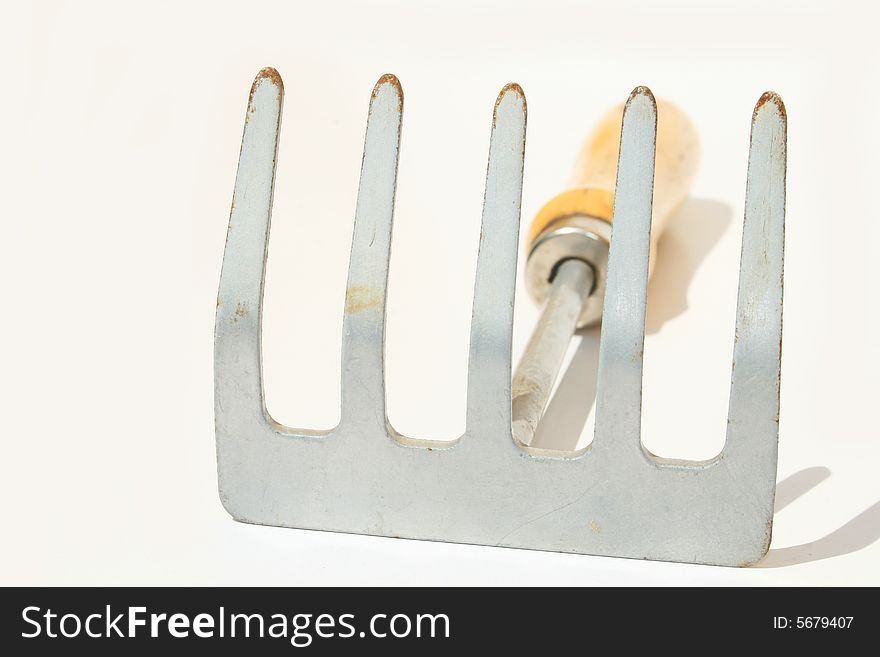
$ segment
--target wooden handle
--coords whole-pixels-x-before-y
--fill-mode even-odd
[[[612,217],[623,110],[623,104],[608,113],[583,145],[572,173],[570,188],[554,198],[541,209],[531,224],[528,242],[529,250],[540,235],[549,229],[555,229],[569,217],[580,215],[592,216],[611,223]],[[657,101],[658,112],[651,245],[652,252],[669,218],[687,197],[696,173],[699,159],[699,148],[696,130],[688,118],[679,108],[665,101]]]

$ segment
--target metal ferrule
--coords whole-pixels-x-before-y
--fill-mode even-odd
[[[531,296],[539,307],[543,307],[549,295],[553,279],[560,264],[566,260],[576,259],[587,263],[593,270],[593,285],[583,305],[576,327],[580,329],[598,324],[602,315],[607,275],[609,249],[611,234],[611,224],[603,219],[582,215],[576,215],[561,218],[553,222],[536,238],[528,255],[526,267],[526,285]]]

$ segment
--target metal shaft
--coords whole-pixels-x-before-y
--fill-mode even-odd
[[[594,273],[591,266],[581,260],[571,259],[563,262],[558,268],[542,313],[514,375],[512,386],[512,412],[514,437],[523,444],[530,444],[540,419],[544,412],[583,305],[594,285]]]

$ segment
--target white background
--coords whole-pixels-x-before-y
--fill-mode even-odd
[[[46,2],[20,5],[3,20],[3,235],[0,245],[2,284],[2,528],[0,584],[880,584],[880,445],[876,425],[878,349],[877,266],[877,48],[870,2],[549,2],[528,3]],[[778,508],[771,552],[761,567],[741,570],[407,541],[249,526],[233,522],[221,508],[216,489],[212,387],[212,334],[216,291],[248,91],[255,72],[269,64],[282,72],[286,93],[266,291],[264,357],[269,411],[291,426],[330,428],[338,417],[341,320],[347,261],[367,105],[373,83],[386,71],[399,75],[406,97],[390,289],[387,345],[389,419],[400,432],[419,437],[455,438],[463,428],[469,317],[492,106],[503,83],[518,81],[530,104],[522,222],[563,187],[580,140],[602,113],[640,83],[687,110],[702,136],[703,159],[692,197],[663,238],[650,294],[645,369],[644,443],[662,456],[707,458],[721,449],[725,427],[750,114],[765,88],[781,93],[789,114],[787,245]],[[573,344],[574,366],[565,377],[539,440],[562,445],[588,440],[596,335]],[[537,314],[520,283],[516,310],[515,357],[520,355]]]

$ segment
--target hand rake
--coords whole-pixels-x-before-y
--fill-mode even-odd
[[[763,558],[770,541],[776,479],[782,316],[786,116],[780,97],[766,92],[754,108],[748,168],[733,366],[726,440],[722,453],[706,461],[666,460],[650,453],[642,446],[640,425],[643,342],[653,207],[655,226],[683,200],[693,174],[692,128],[672,109],[659,108],[648,88],[636,87],[626,104],[620,128],[593,149],[602,156],[581,168],[577,186],[553,200],[535,219],[530,241],[526,284],[545,309],[517,372],[512,376],[511,344],[526,121],[526,101],[519,85],[504,86],[494,107],[472,314],[465,433],[453,442],[426,441],[397,434],[386,418],[384,374],[385,307],[403,98],[399,80],[387,74],[375,85],[370,102],[345,301],[340,424],[328,432],[289,428],[274,421],[265,409],[261,361],[261,308],[283,90],[279,73],[267,68],[257,75],[249,99],[220,282],[215,329],[215,414],[219,486],[222,503],[235,520],[259,524],[396,537],[647,559],[744,566]],[[602,318],[594,441],[585,449],[567,454],[529,447],[572,332]],[[671,147],[664,146],[664,130],[672,135]]]

